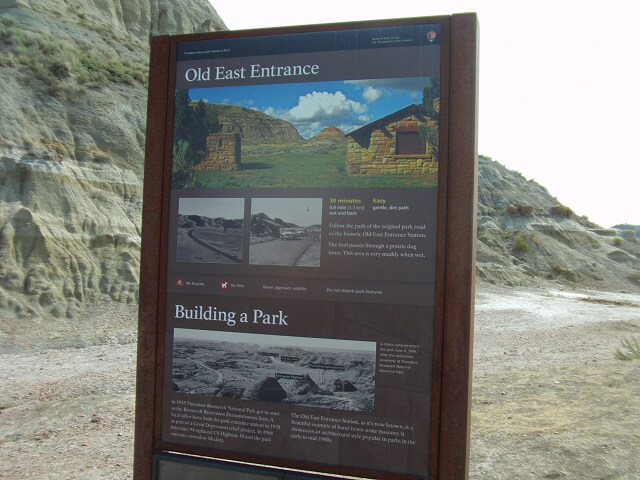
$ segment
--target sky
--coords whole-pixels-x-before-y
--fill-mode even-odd
[[[279,218],[288,223],[292,223],[300,227],[305,227],[321,224],[322,212],[322,198],[305,198],[301,199],[283,198],[253,198],[251,201],[251,207],[252,215],[262,213],[266,214],[269,218],[274,219]]]
[[[305,198],[301,201],[297,199],[285,198],[252,198],[252,214],[265,213],[271,218],[280,218],[287,222],[302,226],[308,226],[321,223],[322,207],[322,198]],[[244,218],[244,198],[180,198],[178,210],[180,215],[195,215],[213,218],[239,219]]]
[[[178,210],[180,215],[194,215],[207,217],[212,219],[221,217],[227,219],[244,219],[244,198],[180,198]]]
[[[295,83],[190,89],[189,95],[192,100],[204,100],[210,103],[217,103],[237,105],[258,110],[269,115],[291,122],[305,139],[318,134],[324,127],[335,126],[347,133],[407,106],[411,104],[419,104],[422,100],[422,91],[429,81],[425,78],[412,78],[347,81],[335,81]]]
[[[384,2],[326,0],[319,4],[288,0],[248,3],[235,0],[210,0],[213,6],[230,30],[284,26],[477,12],[479,21],[479,103],[478,152],[491,158],[541,184],[562,203],[604,227],[620,223],[640,224],[640,156],[636,143],[640,133],[640,37],[637,33],[640,3],[632,0],[584,1],[540,0],[533,2],[474,1],[469,0]]]
[[[350,350],[367,351],[375,351],[376,347],[376,342],[335,339],[326,339],[315,337],[296,337],[280,335],[272,335],[236,332],[228,332],[215,330],[205,330],[176,328],[174,331],[174,337],[180,339],[185,339],[208,340],[230,342],[258,344],[269,346],[278,346],[296,348],[317,348]],[[247,312],[249,321],[253,321],[253,312]],[[242,312],[235,312],[237,321]]]

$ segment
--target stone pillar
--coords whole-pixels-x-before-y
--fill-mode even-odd
[[[207,138],[207,148],[208,156],[195,168],[199,170],[237,170],[241,160],[241,135],[236,133],[230,134],[219,134],[210,134]]]

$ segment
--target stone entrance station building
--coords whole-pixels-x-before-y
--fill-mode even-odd
[[[198,170],[237,170],[241,160],[241,136],[237,133],[220,133],[216,134],[211,134],[207,136],[207,149],[208,155],[200,164],[195,167]]]
[[[427,117],[424,108],[418,105],[411,105],[362,127],[346,135],[347,139],[346,168],[349,175],[412,174],[424,174],[437,173],[438,163],[436,149],[429,145],[424,133],[425,128],[438,128],[438,123],[434,119]]]

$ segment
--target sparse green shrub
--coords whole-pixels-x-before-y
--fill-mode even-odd
[[[19,62],[15,55],[11,52],[5,52],[4,54],[0,54],[0,65],[10,67],[15,67]]]
[[[524,253],[529,251],[531,246],[530,243],[525,235],[521,234],[520,234],[515,237],[515,241],[514,245],[513,250],[517,252]]]
[[[556,206],[555,206],[550,209],[550,213],[553,215],[564,217],[570,217],[573,213],[573,212],[570,208],[563,205],[558,205]]]
[[[103,68],[101,59],[89,53],[80,57],[80,62],[81,66],[78,70],[77,75],[78,82],[82,84],[93,84],[99,86],[107,85],[107,76]]]
[[[130,84],[134,84],[134,79],[130,74],[128,70],[123,63],[122,63],[117,59],[113,58],[106,64],[106,69],[109,73],[112,79],[126,83]]]
[[[21,31],[15,27],[10,23],[8,24],[3,21],[0,24],[0,41],[9,44],[15,44],[17,40],[21,35]]]
[[[561,277],[569,281],[574,282],[578,279],[576,273],[559,264],[554,264],[551,268],[549,277]]]
[[[48,95],[57,99],[61,100],[65,98],[65,89],[61,82],[54,82],[49,85],[48,85],[46,90]]]
[[[623,238],[619,237],[615,237],[612,242],[614,246],[620,246],[624,242]]]
[[[640,271],[637,271],[633,273],[627,277],[632,281],[640,283]]]
[[[106,58],[103,52],[93,50],[88,52],[72,43],[55,37],[49,34],[24,30],[14,25],[14,20],[10,17],[1,16],[0,22],[0,65],[12,66],[23,65],[30,69],[34,77],[42,81],[49,87],[55,86],[54,90],[72,88],[72,83],[66,82],[59,85],[60,80],[75,78],[78,83],[97,86],[105,86],[109,81],[131,84],[145,84],[147,80],[148,62],[133,63],[114,56]]]
[[[620,360],[636,360],[640,359],[640,338],[636,337],[629,338],[625,338],[621,340],[622,346],[617,348],[615,353],[615,357]]]
[[[88,72],[86,71],[85,71],[78,72],[77,79],[77,81],[81,84],[86,84],[90,82],[91,78]]]
[[[614,237],[617,236],[617,231],[613,229],[592,228],[591,231],[596,234],[600,236],[610,237]]]
[[[109,164],[112,162],[111,158],[107,153],[103,152],[97,152],[94,156],[93,160],[97,163],[102,164]]]
[[[12,17],[7,15],[3,15],[1,16],[0,17],[0,24],[5,27],[9,27],[14,25],[16,20]]]
[[[507,213],[514,215],[515,214],[525,216],[529,215],[533,213],[533,207],[529,205],[509,205],[507,208]]]
[[[60,79],[67,78],[71,75],[71,63],[56,60],[52,62],[49,66],[49,71],[56,77]]]
[[[172,186],[178,188],[189,188],[193,186],[194,178],[193,164],[188,160],[189,144],[186,140],[178,140],[173,148],[172,178]]]
[[[128,50],[134,52],[141,51],[145,49],[145,45],[141,42],[138,40],[134,38],[129,38],[121,41]]]

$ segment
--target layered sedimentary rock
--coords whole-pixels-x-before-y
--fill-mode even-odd
[[[19,316],[51,315],[72,317],[81,311],[85,303],[107,297],[120,302],[136,302],[138,289],[142,182],[145,137],[147,76],[150,35],[214,30],[226,27],[206,0],[173,1],[163,0],[1,0],[0,6],[0,107],[0,306]]]

